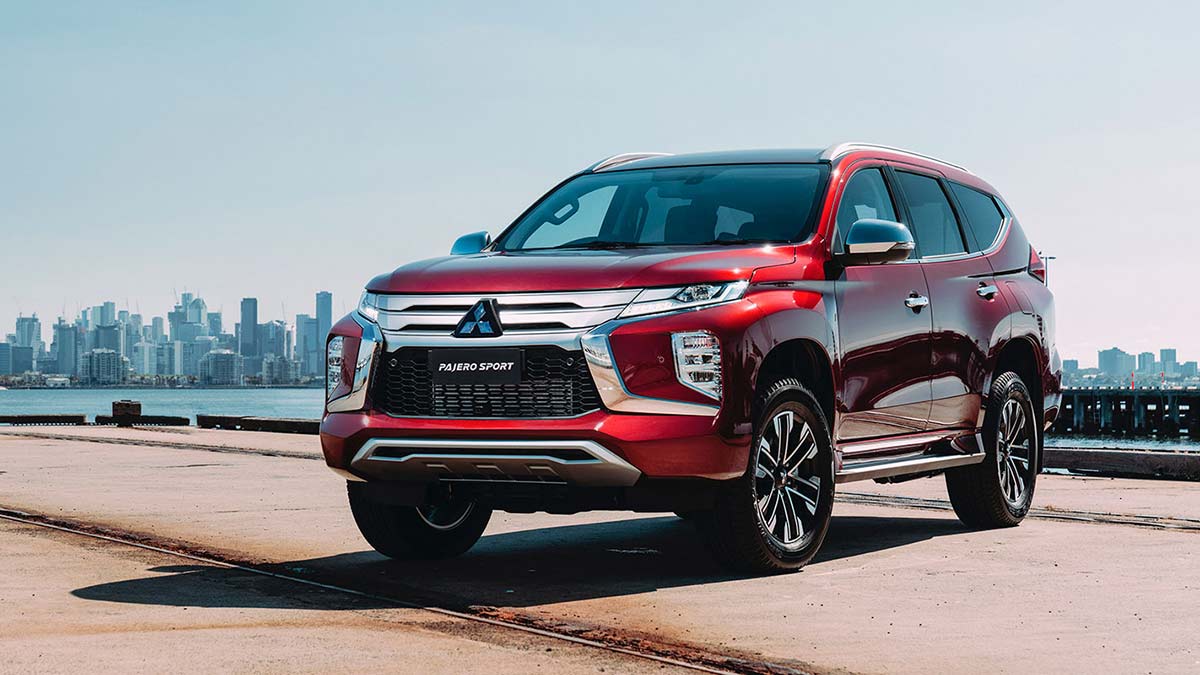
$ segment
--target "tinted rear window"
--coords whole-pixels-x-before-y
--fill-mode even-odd
[[[913,233],[921,257],[939,256],[967,252],[965,247],[956,217],[947,197],[937,179],[927,176],[898,171],[896,174],[909,207]]]
[[[950,186],[964,213],[968,226],[974,235],[979,250],[987,249],[994,243],[1003,221],[1003,216],[995,201],[990,195],[966,186],[951,181]]]

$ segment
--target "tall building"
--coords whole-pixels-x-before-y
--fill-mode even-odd
[[[1177,361],[1177,350],[1172,348],[1160,349],[1161,370],[1168,377],[1179,375],[1179,369]]]
[[[54,372],[61,375],[74,376],[77,372],[79,354],[81,350],[80,331],[76,325],[67,323],[60,318],[58,322],[54,327],[54,334],[53,339],[56,363]]]
[[[11,374],[18,375],[34,371],[34,351],[33,347],[15,346],[11,346]]]
[[[258,338],[258,303],[256,298],[244,298],[241,302],[240,312],[241,320],[239,324],[239,350],[241,355],[252,357],[261,355]]]
[[[146,376],[153,376],[158,374],[158,345],[145,341],[140,341],[134,345],[132,367],[136,374]]]
[[[1115,347],[1108,350],[1100,351],[1098,355],[1099,370],[1104,374],[1116,378],[1123,378],[1127,379],[1136,368],[1136,357]]]
[[[0,342],[0,375],[10,375],[13,373],[12,366],[12,350],[14,346],[6,342]]]
[[[29,317],[18,317],[16,320],[16,345],[20,347],[32,347],[36,353],[40,354],[43,348],[41,325],[36,313]]]
[[[166,338],[165,323],[164,318],[160,316],[152,317],[151,326],[151,333],[152,341],[156,343],[162,343]]]
[[[80,361],[80,367],[79,378],[82,383],[94,385],[114,385],[124,383],[129,367],[129,360],[125,357],[110,349],[94,349],[83,354]]]
[[[1141,373],[1151,373],[1156,371],[1156,365],[1155,354],[1151,352],[1143,352],[1137,355],[1137,371]]]
[[[217,337],[221,335],[223,331],[222,312],[208,312],[207,318],[208,332],[209,336]]]
[[[291,329],[284,321],[276,320],[260,325],[258,332],[262,356],[271,355],[279,356],[288,359],[292,358],[292,334]]]
[[[295,330],[296,340],[295,355],[300,364],[301,375],[314,376],[321,374],[323,366],[323,341],[318,336],[317,320],[312,316],[305,314],[298,314],[296,318]]]
[[[104,326],[109,326],[117,324],[117,317],[115,303],[111,301],[106,301],[100,307],[100,314],[99,325]]]
[[[203,324],[207,330],[208,316],[207,305],[202,298],[197,297],[190,300],[184,307],[186,314],[186,322],[193,323]]]
[[[217,349],[209,352],[200,360],[199,379],[202,384],[213,386],[234,386],[242,384],[242,357],[229,350]]]
[[[92,331],[95,335],[92,346],[93,349],[108,349],[123,355],[124,349],[124,338],[125,326],[117,324],[111,325],[100,326]]]
[[[323,343],[331,329],[332,325],[332,294],[327,291],[321,291],[316,294],[316,317],[318,336],[318,341]]]

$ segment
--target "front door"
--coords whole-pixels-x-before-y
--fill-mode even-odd
[[[927,426],[930,411],[931,313],[925,303],[930,295],[920,263],[914,261],[846,267],[835,283],[843,388],[838,404],[840,415],[834,438],[841,442],[923,431]],[[856,219],[867,218],[901,221],[883,171],[880,167],[860,168],[850,176],[840,199],[833,247],[840,248],[843,234]]]

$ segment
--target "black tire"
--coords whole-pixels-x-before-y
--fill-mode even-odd
[[[697,522],[715,556],[724,566],[739,573],[760,574],[799,570],[814,557],[823,542],[830,523],[834,492],[834,462],[829,427],[815,397],[798,381],[790,378],[775,381],[758,400],[753,439],[746,473],[721,488],[716,496],[713,510],[706,512]],[[761,461],[770,466],[769,459],[759,460],[760,443],[774,448],[771,438],[780,435],[772,422],[788,411],[791,425],[782,436],[796,439],[793,454],[794,468],[756,471]],[[788,531],[783,529],[793,518],[800,527],[791,531],[794,541],[788,541]],[[789,442],[779,446],[779,455],[787,455]],[[805,436],[804,428],[796,422],[807,424],[811,437]],[[770,515],[761,515],[760,502]]]
[[[348,495],[352,513],[361,534],[377,552],[394,559],[439,559],[457,556],[471,548],[481,537],[490,519],[492,510],[475,502],[452,500],[440,505],[424,507],[403,506],[381,503],[370,496],[364,483],[347,482]]]
[[[1041,450],[1042,429],[1028,388],[1015,372],[1004,372],[994,381],[989,394],[982,435],[986,457],[982,463],[948,470],[945,475],[950,500],[959,519],[968,527],[982,529],[1017,526],[1029,511],[1035,487]],[[1024,420],[1024,426],[1015,443],[1001,439],[1002,432],[1011,437],[1012,410],[1020,410]],[[1014,489],[1019,485],[1020,492],[1013,499]],[[1006,407],[1010,413],[1006,419]]]

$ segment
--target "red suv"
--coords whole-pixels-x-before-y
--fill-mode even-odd
[[[370,280],[357,310],[335,325],[327,342],[327,406],[320,433],[327,464],[348,479],[350,507],[363,535],[378,552],[397,558],[453,556],[478,541],[493,511],[570,513],[594,509],[674,512],[696,524],[719,559],[737,570],[759,572],[798,569],[815,555],[829,526],[836,484],[871,479],[885,483],[944,473],[954,510],[971,527],[1015,526],[1028,511],[1041,461],[1042,434],[1059,411],[1061,371],[1045,267],[1006,204],[991,186],[962,167],[911,152],[868,144],[841,144],[822,150],[766,150],[673,155],[641,153],[614,156],[568,178],[542,197],[494,240],[482,232],[461,237],[449,256],[412,263]]]

